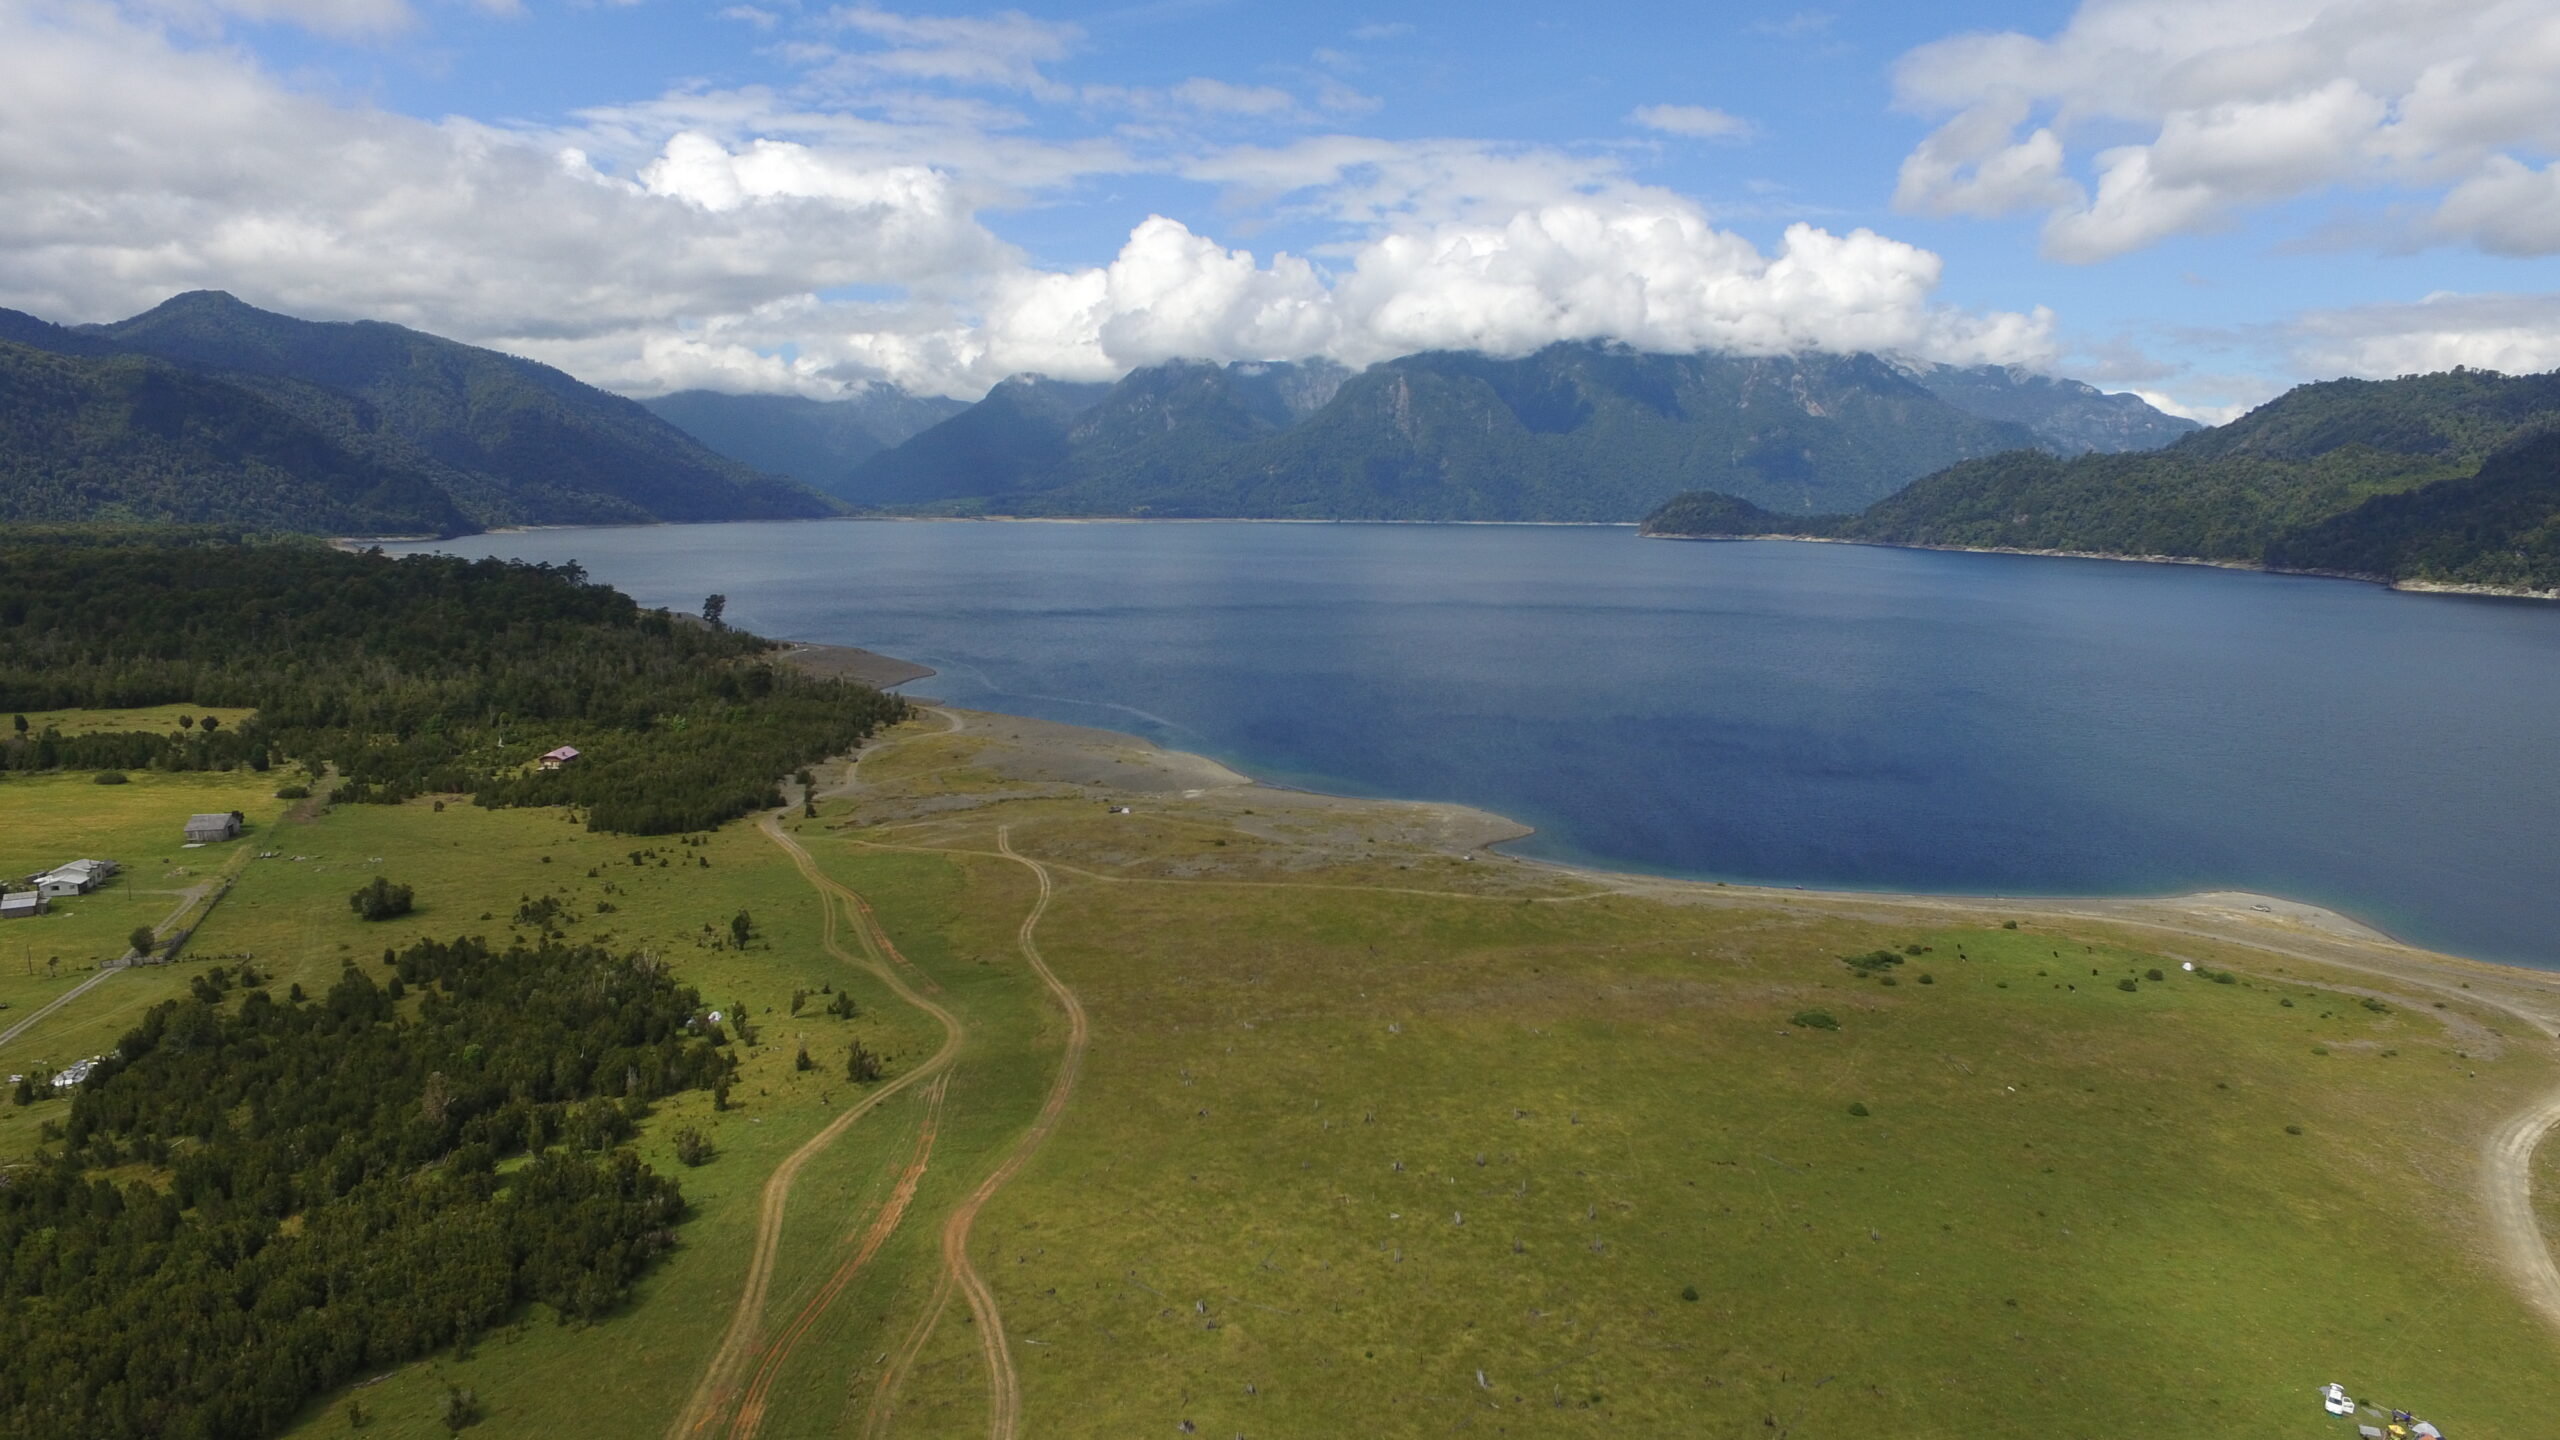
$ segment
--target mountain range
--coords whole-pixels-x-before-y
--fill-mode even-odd
[[[1021,375],[970,404],[873,383],[834,400],[685,391],[639,402],[592,388],[549,366],[382,322],[307,322],[204,290],[114,324],[67,327],[0,310],[0,521],[204,521],[345,533],[453,533],[499,525],[801,518],[853,508],[873,512],[1437,520],[1629,521],[1685,489],[1717,489],[1776,512],[1806,516],[1852,512],[1948,465],[2023,450],[2066,456],[2164,444],[2193,426],[2131,397],[2013,369],[1922,364],[1870,355],[1658,355],[1598,343],[1558,344],[1516,359],[1445,351],[1406,356],[1354,372],[1334,362],[1154,364],[1106,385]]]
[[[809,488],[718,454],[633,401],[586,385],[549,366],[381,322],[319,323],[259,310],[219,291],[182,294],[145,313],[111,325],[61,327],[15,311],[0,311],[1,519],[20,522],[109,519],[221,521],[336,533],[452,533],[504,524],[579,524],[812,517],[840,508]]]
[[[2067,552],[2200,560],[2435,584],[2547,591],[2560,589],[2560,373],[2523,376],[2459,369],[2386,381],[2340,380],[2301,386],[2229,424],[2197,432],[2155,452],[2062,458],[2045,452],[2016,452],[1959,463],[1851,514],[1787,515],[1730,492],[1701,491],[1676,497],[1645,520],[1647,533],[1686,537],[1798,535],[1904,545]]]
[[[694,388],[640,401],[643,406],[718,453],[751,466],[826,491],[841,485],[861,462],[970,407],[966,401],[914,394],[876,380],[840,398],[822,400],[790,395],[736,395]]]
[[[824,489],[860,509],[1024,514],[1439,520],[1633,521],[1682,489],[1717,487],[1784,513],[1816,514],[1860,507],[1923,475],[1964,459],[2035,447],[2068,454],[2166,444],[2195,426],[2130,397],[2012,369],[1911,364],[1870,355],[1753,357],[1648,354],[1606,344],[1557,344],[1518,359],[1439,351],[1390,360],[1356,373],[1328,361],[1217,364],[1179,361],[1141,368],[1110,385],[1022,376],[998,384],[984,399],[859,461]],[[662,412],[737,458],[773,461],[733,439],[754,399],[696,395]]]

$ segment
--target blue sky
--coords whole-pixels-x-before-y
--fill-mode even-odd
[[[1586,6],[1159,3],[992,8],[675,0],[0,0],[0,303],[72,320],[106,319],[202,285],[304,315],[379,316],[534,355],[635,394],[693,384],[825,394],[872,376],[964,395],[1018,368],[1097,378],[1166,357],[1374,359],[1436,344],[1519,351],[1556,338],[1612,338],[1657,349],[1889,349],[1943,360],[2032,363],[2218,418],[2301,379],[2478,364],[2521,370],[2560,366],[2560,6],[2444,0],[2097,0],[2081,5]]]

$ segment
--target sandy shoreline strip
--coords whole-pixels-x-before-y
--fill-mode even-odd
[[[773,658],[821,678],[847,679],[883,690],[938,674],[936,669],[857,647],[795,643],[774,654]]]
[[[2548,601],[2560,600],[2560,590],[2453,583],[2326,569],[2274,566],[2258,562],[2158,554],[2134,554],[2099,551],[1907,542],[1805,534],[1697,534],[1639,531],[1639,539],[1706,542],[1769,541],[1969,554],[1988,554],[2103,561],[2129,564],[2185,566],[2339,580],[2376,585],[2402,593],[2459,595]]]

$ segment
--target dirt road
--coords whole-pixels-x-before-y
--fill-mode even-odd
[[[973,1224],[989,1200],[1022,1169],[1059,1124],[1072,1097],[1090,1041],[1090,1023],[1077,995],[1052,972],[1038,948],[1035,933],[1055,890],[1048,868],[1012,849],[1008,827],[998,827],[998,853],[1030,870],[1038,884],[1037,898],[1016,932],[1018,950],[1066,1015],[1069,1027],[1060,1066],[1037,1117],[1000,1163],[947,1218],[942,1234],[943,1278],[918,1325],[910,1333],[874,1393],[865,1426],[865,1436],[886,1436],[896,1413],[896,1393],[946,1311],[951,1294],[957,1290],[969,1304],[989,1379],[989,1440],[1015,1440],[1020,1427],[1020,1386],[997,1301],[967,1253]]]
[[[954,1014],[915,990],[884,957],[859,896],[825,875],[808,853],[770,814],[760,823],[767,836],[784,849],[822,899],[823,921],[822,944],[833,957],[871,972],[904,1001],[936,1019],[944,1029],[944,1044],[926,1061],[874,1089],[787,1157],[766,1181],[760,1202],[757,1236],[746,1279],[727,1330],[690,1399],[668,1431],[669,1440],[679,1440],[705,1432],[716,1423],[740,1390],[740,1379],[762,1350],[764,1310],[770,1290],[790,1191],[801,1170],[863,1117],[892,1096],[945,1070],[959,1054],[966,1030]],[[840,939],[842,921],[851,917],[864,953],[857,955],[845,949]]]

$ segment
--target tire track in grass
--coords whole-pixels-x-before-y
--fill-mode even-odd
[[[889,1196],[860,1237],[855,1251],[767,1349],[728,1432],[732,1440],[753,1440],[762,1427],[774,1383],[802,1340],[856,1276],[866,1267],[896,1228],[912,1200],[926,1170],[937,1133],[940,1110],[949,1079],[947,1072],[928,1089],[927,1108],[912,1156]]]
[[[822,946],[835,958],[870,972],[904,1001],[936,1019],[944,1029],[944,1044],[921,1064],[879,1087],[830,1123],[791,1154],[768,1177],[760,1199],[757,1234],[746,1279],[728,1327],[689,1400],[667,1432],[668,1440],[685,1440],[711,1429],[739,1393],[741,1377],[760,1351],[763,1311],[770,1291],[789,1194],[800,1171],[871,1110],[908,1087],[939,1074],[954,1061],[965,1039],[966,1029],[950,1011],[916,991],[881,954],[857,895],[823,874],[805,848],[782,829],[776,816],[768,815],[759,823],[768,837],[785,850],[822,900]],[[839,935],[844,914],[853,914],[862,955],[845,950]]]
[[[989,1440],[1016,1440],[1020,1422],[1020,1385],[996,1299],[967,1254],[973,1223],[991,1198],[1022,1169],[1059,1123],[1071,1099],[1090,1040],[1090,1022],[1079,1000],[1047,965],[1036,944],[1036,929],[1053,897],[1054,887],[1048,868],[1012,849],[1008,826],[997,827],[997,853],[1030,869],[1039,887],[1036,900],[1017,931],[1018,950],[1068,1017],[1069,1030],[1060,1066],[1037,1117],[1001,1163],[947,1218],[942,1234],[943,1276],[922,1318],[883,1375],[866,1415],[865,1437],[886,1436],[896,1414],[896,1394],[945,1312],[954,1289],[968,1301],[989,1377]]]

